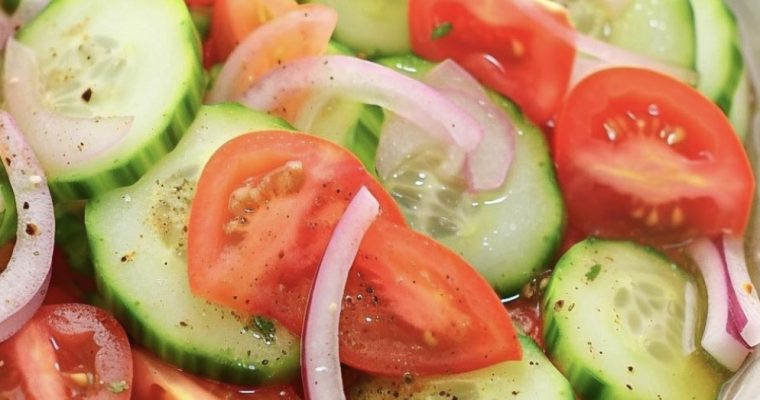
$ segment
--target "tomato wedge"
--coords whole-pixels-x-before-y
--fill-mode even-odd
[[[557,35],[542,28],[542,24],[534,22],[531,14],[524,11],[523,7],[536,7],[538,12],[547,13],[565,26],[571,27],[566,10],[544,1],[515,6],[513,0],[409,0],[409,23],[413,51],[428,59],[439,61],[448,58],[454,59],[485,85],[512,99],[536,122],[541,124],[546,122],[555,115],[568,88],[575,56],[575,48]]]
[[[88,398],[111,399],[130,399],[132,383],[132,367],[129,342],[124,331],[115,319],[106,312],[93,306],[73,303],[43,306],[26,326],[12,338],[0,345],[0,398],[53,399]]]
[[[214,53],[213,63],[224,61],[232,51],[250,32],[263,23],[296,7],[296,0],[215,0],[213,6],[210,39],[213,43],[209,45]]]
[[[369,174],[351,153],[328,141],[311,135],[281,132],[258,132],[233,139],[218,150],[207,164],[198,183],[189,221],[188,264],[191,289],[198,295],[248,314],[262,315],[277,319],[294,332],[301,332],[309,292],[318,266],[334,227],[353,196],[361,186],[366,186],[381,204],[381,214],[364,237],[347,284],[340,325],[341,361],[363,371],[387,375],[447,373],[470,370],[503,360],[520,358],[520,349],[508,314],[487,282],[465,261],[436,242],[406,227],[402,215],[393,200]]]
[[[649,70],[630,68],[614,68],[595,73],[579,83],[569,95],[557,121],[554,142],[554,147],[559,180],[567,201],[570,224],[589,234],[620,238],[636,238],[644,242],[664,244],[681,242],[696,236],[728,233],[742,235],[747,224],[754,191],[754,179],[748,159],[738,138],[727,119],[718,107],[692,88],[667,76]]]
[[[293,388],[284,386],[252,388],[237,387],[192,376],[160,360],[146,351],[138,348],[133,348],[132,353],[134,368],[134,381],[133,398],[138,399],[167,400],[300,400]]]

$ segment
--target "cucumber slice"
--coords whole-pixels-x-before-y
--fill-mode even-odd
[[[585,399],[715,399],[727,373],[694,345],[697,316],[704,316],[704,308],[689,300],[689,291],[696,292],[695,280],[658,252],[627,242],[587,239],[571,248],[559,261],[551,277],[543,299],[545,346],[550,358],[570,381],[578,394]]]
[[[740,74],[740,78],[733,96],[731,103],[731,108],[728,116],[734,128],[737,135],[744,141],[747,137],[750,130],[751,121],[753,113],[752,108],[753,101],[751,91],[751,84],[747,75],[746,69],[743,69]]]
[[[513,105],[495,94],[493,100],[505,108],[517,128],[515,157],[505,182],[500,189],[473,194],[466,191],[463,181],[439,176],[430,172],[443,158],[443,154],[433,151],[415,156],[402,165],[390,179],[382,183],[400,205],[412,227],[431,236],[461,255],[473,265],[491,284],[501,296],[515,295],[528,282],[547,267],[560,242],[564,227],[564,205],[556,180],[546,141],[542,132],[528,121]],[[384,64],[414,76],[423,74],[433,65],[417,59],[407,64],[409,57],[380,60]]]
[[[567,7],[577,29],[582,32],[609,42],[616,45],[662,61],[685,67],[693,67],[695,58],[695,44],[694,21],[689,0],[635,0],[624,2],[585,0],[552,0]]]
[[[408,13],[407,0],[307,0],[306,3],[322,3],[334,8],[338,13],[339,19],[333,36],[335,40],[346,45],[365,57],[372,57],[405,54],[411,52],[408,24]]]
[[[695,58],[695,45],[694,18],[689,0],[636,0],[620,15],[613,20],[606,38],[609,42],[618,46],[629,49],[662,61],[685,67],[693,67]]]
[[[732,101],[740,79],[743,75],[743,61],[738,40],[738,31],[734,17],[722,0],[690,0],[694,13],[694,26],[697,41],[696,54],[696,69],[700,77],[697,88],[715,102],[726,114],[730,113]]]
[[[93,268],[90,256],[90,249],[84,222],[84,212],[85,202],[80,200],[55,203],[55,215],[56,221],[55,242],[62,251],[69,266],[74,270],[90,277],[93,273]]]
[[[521,399],[526,398],[546,400],[571,400],[575,398],[570,384],[555,368],[532,339],[521,335],[519,339],[523,350],[523,358],[519,361],[510,361],[497,364],[490,367],[470,372],[446,376],[416,379],[409,383],[399,380],[381,379],[377,378],[359,384],[351,389],[349,398],[353,400],[397,399],[402,400],[454,399],[485,400]]]
[[[374,155],[378,145],[378,138],[367,124],[372,124],[377,114],[383,112],[375,106],[362,104],[354,101],[337,98],[332,98],[320,110],[314,121],[306,131],[329,140],[346,148],[354,153],[362,162],[369,172],[375,173]]]
[[[15,239],[17,226],[17,215],[15,198],[7,174],[3,168],[0,172],[0,246],[11,240]]]
[[[35,52],[41,71],[44,102],[57,111],[74,117],[105,116],[135,116],[131,131],[122,143],[89,161],[47,172],[52,192],[57,198],[66,200],[84,198],[134,182],[158,160],[173,148],[190,123],[200,103],[205,80],[200,60],[200,45],[197,32],[184,2],[180,0],[58,0],[51,3],[18,34],[18,39]]]
[[[85,222],[92,252],[97,282],[106,304],[123,323],[129,334],[137,341],[164,359],[190,372],[234,383],[254,385],[292,379],[299,370],[299,341],[279,324],[238,314],[194,296],[189,287],[185,254],[186,224],[196,182],[208,158],[224,142],[246,132],[267,129],[289,129],[285,122],[235,104],[202,107],[195,121],[177,147],[134,185],[100,195],[89,201],[85,210]]]

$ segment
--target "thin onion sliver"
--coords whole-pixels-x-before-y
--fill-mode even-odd
[[[0,342],[7,339],[21,328],[34,314],[44,299],[50,279],[54,239],[55,223],[52,200],[44,173],[33,151],[9,114],[3,111],[0,115],[0,156],[7,171],[16,201],[18,217],[16,242],[9,262],[6,268],[0,275]]]
[[[393,70],[368,61],[346,56],[304,57],[283,65],[267,74],[244,94],[241,101],[249,107],[273,113],[289,119],[292,124],[296,118],[293,114],[316,112],[312,110],[303,110],[297,99],[308,100],[315,92],[322,96],[338,96],[364,103],[376,105],[396,114],[428,132],[441,143],[452,146],[470,156],[477,148],[484,135],[484,127],[465,111],[434,89],[416,80]],[[491,171],[466,171],[469,176],[478,176]]]
[[[725,262],[717,246],[708,239],[703,238],[695,241],[689,248],[689,252],[700,270],[707,289],[707,315],[705,327],[701,342],[702,347],[718,361],[730,370],[735,371],[739,368],[751,351],[741,338],[730,315],[730,288]]]
[[[379,203],[366,188],[362,187],[351,202],[335,228],[315,277],[308,303],[302,337],[301,371],[306,398],[315,400],[328,399],[334,400],[345,399],[341,374],[339,354],[339,319],[343,295],[350,270],[359,248],[362,238],[379,213]]]

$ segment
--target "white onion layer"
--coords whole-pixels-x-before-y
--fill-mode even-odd
[[[207,103],[217,103],[225,101],[232,101],[240,97],[258,78],[271,69],[298,57],[322,55],[326,51],[330,37],[336,25],[338,16],[334,9],[318,4],[305,4],[265,23],[247,35],[245,39],[234,49],[225,62],[207,97]],[[284,42],[294,42],[293,46],[273,46],[269,43]]]
[[[44,173],[33,151],[9,114],[3,111],[0,115],[0,155],[8,174],[16,202],[18,216],[16,241],[11,258],[6,268],[0,275],[0,342],[7,339],[21,328],[34,314],[44,299],[50,279],[54,239],[55,222],[52,201]]]
[[[379,106],[408,120],[428,132],[440,142],[454,146],[469,154],[475,150],[484,135],[484,128],[476,120],[447,98],[423,83],[390,69],[368,61],[346,56],[304,57],[283,65],[267,74],[242,96],[241,102],[252,108],[272,112],[286,99],[301,95],[309,95],[317,93],[324,98],[336,96]],[[315,114],[320,110],[302,109],[299,113]],[[323,100],[305,104],[324,104]]]
[[[350,270],[359,248],[362,239],[379,212],[379,203],[366,188],[362,187],[352,200],[335,228],[315,277],[309,298],[302,336],[301,371],[306,400],[320,400],[325,399],[336,400],[345,399],[341,374],[339,354],[339,319],[343,295]]]
[[[475,78],[455,62],[447,59],[436,66],[421,80],[450,100],[475,119],[484,129],[484,136],[474,151],[469,154],[458,152],[456,148],[444,149],[448,153],[448,157],[438,168],[438,172],[445,176],[457,176],[461,171],[461,161],[467,162],[464,170],[470,189],[477,190],[488,190],[497,188],[503,183],[514,155],[516,129],[503,110],[492,102],[485,91]],[[427,132],[395,114],[391,114],[386,119],[381,133],[376,156],[376,168],[380,177],[387,179],[397,170],[400,165],[412,155],[440,145]]]
[[[729,314],[729,294],[730,288],[725,265],[719,250],[709,239],[701,238],[690,245],[689,252],[696,263],[703,277],[707,291],[707,303],[708,307],[705,327],[701,342],[702,347],[719,362],[732,371],[736,371],[750,353],[750,349],[742,342]]]
[[[43,102],[39,68],[33,51],[11,38],[6,45],[4,80],[4,94],[8,109],[24,132],[45,170],[50,172],[86,161],[115,146],[129,133],[134,117],[105,117],[83,118],[67,117],[48,108]]]

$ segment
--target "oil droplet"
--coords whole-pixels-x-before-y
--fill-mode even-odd
[[[610,123],[606,122],[603,125],[604,128],[608,138],[610,141],[614,141],[618,138],[618,134],[616,130]]]
[[[681,142],[685,139],[686,135],[686,134],[685,130],[681,127],[676,127],[673,131],[668,134],[666,141],[669,145],[672,145],[677,144]]]

